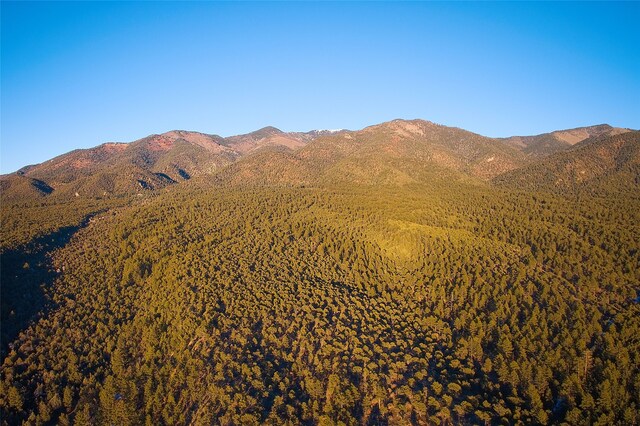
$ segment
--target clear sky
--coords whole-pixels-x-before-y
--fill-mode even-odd
[[[91,147],[107,141],[128,141],[174,129],[195,130],[225,136],[249,132],[270,124],[286,131],[345,128],[356,129],[396,118],[421,118],[491,136],[534,134],[558,129],[603,123],[639,129],[640,125],[640,3],[412,3],[319,3],[105,2],[41,3],[1,2],[1,119],[0,170],[3,174],[76,148]]]

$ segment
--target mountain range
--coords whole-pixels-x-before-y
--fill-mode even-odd
[[[218,184],[245,185],[259,184],[302,185],[337,182],[365,184],[408,184],[450,179],[494,183],[501,185],[562,191],[572,190],[594,180],[615,181],[620,175],[626,189],[637,187],[640,132],[604,124],[529,136],[490,138],[461,129],[437,124],[423,120],[401,120],[397,119],[355,131],[343,130],[335,131],[285,132],[273,127],[266,127],[251,133],[223,138],[219,136],[190,131],[176,130],[148,136],[130,143],[105,143],[94,148],[74,150],[37,165],[26,166],[14,173],[0,177],[0,188],[4,201],[15,202],[41,197],[59,198],[116,196],[154,191],[198,177]]]

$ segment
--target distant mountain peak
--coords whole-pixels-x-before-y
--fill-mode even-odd
[[[544,190],[558,192],[572,192],[582,189],[588,189],[592,191],[636,192],[640,181],[640,132],[610,127],[610,131],[589,138],[565,149],[497,177],[494,182],[500,185],[531,190]]]
[[[267,126],[253,132],[249,133],[249,135],[256,137],[266,137],[270,136],[283,134],[284,132],[277,128],[272,126]]]
[[[370,126],[362,130],[365,132],[376,132],[381,130],[386,132],[390,132],[400,138],[423,137],[430,133],[436,131],[440,131],[444,129],[457,129],[453,127],[449,127],[426,120],[418,119],[398,119],[400,118]]]
[[[555,153],[563,151],[571,147],[581,143],[585,143],[594,138],[599,138],[628,132],[630,129],[625,129],[613,127],[608,124],[598,124],[598,125],[579,127],[570,129],[553,131],[532,136],[515,136],[499,139],[504,143],[517,149],[534,158],[542,158]]]
[[[279,149],[284,148],[294,150],[303,146],[315,137],[305,134],[292,132],[290,133],[284,132],[272,126],[268,126],[247,134],[233,136],[226,138],[222,144],[243,154],[266,148],[275,148]]]
[[[180,137],[192,135],[200,135],[210,137],[214,136],[215,137],[217,135],[212,135],[200,132],[195,131],[181,130],[176,129],[161,134],[160,136],[172,137],[174,138],[176,137]]]
[[[346,129],[315,129],[305,133],[307,134],[320,136],[331,135],[347,131]]]
[[[599,125],[582,127],[571,129],[551,132],[557,139],[570,145],[574,145],[590,137],[595,136],[609,131],[613,129],[613,127],[607,124],[601,124]]]

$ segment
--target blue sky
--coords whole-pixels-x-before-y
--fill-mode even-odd
[[[77,148],[90,147],[108,141],[128,141],[174,129],[194,130],[228,136],[272,125],[287,131],[345,128],[356,129],[396,118],[421,118],[491,136],[523,135],[599,123],[640,128],[640,3],[332,3],[104,2],[45,3],[2,2],[0,171],[4,174]]]

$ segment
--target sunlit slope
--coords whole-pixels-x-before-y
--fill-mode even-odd
[[[297,149],[315,138],[317,133],[285,133],[273,128],[266,128],[249,134],[223,138],[219,136],[187,131],[173,131],[151,136],[129,143],[106,143],[94,148],[73,151],[40,164],[26,167],[14,174],[3,176],[0,180],[3,199],[9,202],[27,201],[45,197],[64,200],[74,197],[99,197],[132,195],[160,189],[182,182],[196,176],[212,174],[246,154],[276,147],[284,149]]]
[[[607,137],[600,137],[586,140],[578,144],[570,150],[556,154],[540,161],[497,177],[495,181],[498,185],[529,190],[542,190],[558,192],[585,193],[599,194],[608,193],[626,194],[637,197],[640,192],[640,131],[634,131]]]
[[[522,151],[529,159],[539,159],[569,149],[577,144],[592,138],[608,137],[631,131],[628,129],[618,128],[605,124],[590,126],[564,130],[560,130],[533,136],[516,136],[500,139],[503,143]]]
[[[27,419],[124,424],[257,423],[395,424],[452,422],[473,424],[488,421],[539,423],[555,422],[632,421],[637,409],[639,308],[635,301],[638,282],[637,216],[639,210],[621,200],[572,202],[549,195],[517,194],[455,182],[448,184],[372,190],[367,186],[174,191],[94,221],[53,256],[53,267],[64,269],[49,294],[57,306],[20,336],[2,365],[3,388],[0,399],[10,423]]]
[[[28,166],[15,173],[0,178],[1,198],[9,203],[39,200],[46,198],[65,200],[75,197],[98,197],[131,196],[160,190],[199,176],[207,177],[216,185],[250,186],[261,185],[317,185],[336,184],[396,185],[417,184],[440,181],[480,182],[518,174],[514,170],[522,169],[525,176],[535,168],[553,168],[556,160],[551,154],[576,153],[581,147],[634,132],[605,125],[558,131],[536,136],[499,139],[488,138],[462,129],[444,126],[422,120],[395,120],[356,131],[337,131],[283,132],[273,127],[266,127],[251,133],[224,138],[214,135],[185,131],[173,131],[147,137],[131,143],[107,143],[94,148],[73,151],[38,165]],[[532,183],[526,179],[513,179],[526,187]],[[536,175],[532,182],[542,179]],[[566,178],[561,185],[567,185]]]
[[[223,170],[216,178],[219,182],[241,185],[287,184],[291,185],[344,183],[365,184],[396,184],[419,183],[434,180],[485,180],[520,166],[523,162],[523,154],[495,140],[459,129],[439,125],[423,120],[396,120],[352,132],[342,132],[335,135],[320,137],[305,147],[294,152],[265,152],[249,157]]]

